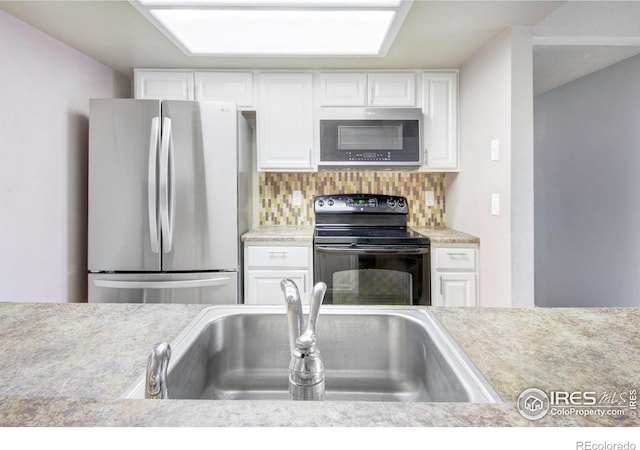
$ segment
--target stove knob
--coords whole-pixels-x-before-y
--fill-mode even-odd
[[[328,202],[328,206],[333,206],[334,204],[334,203],[333,199],[329,199]]]
[[[398,207],[402,208],[406,207],[404,206],[406,205],[404,200],[400,199],[399,201],[398,199]]]
[[[391,208],[394,208],[396,205],[396,203],[394,199],[388,199],[387,202],[387,206]]]
[[[317,203],[319,207],[320,207],[324,206],[324,202],[323,200],[319,200],[318,203]]]

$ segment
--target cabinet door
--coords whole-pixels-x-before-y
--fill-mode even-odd
[[[319,76],[319,106],[366,106],[367,102],[367,73],[321,73]]]
[[[280,287],[280,283],[283,279],[288,278],[295,282],[298,287],[303,304],[308,304],[309,299],[308,288],[309,272],[305,270],[285,271],[251,270],[247,272],[245,299],[245,304],[258,304],[262,305],[271,304],[285,305],[283,292]]]
[[[437,306],[457,307],[468,306],[476,306],[476,277],[475,273],[440,273],[437,275],[438,285]]]
[[[429,169],[458,170],[457,119],[457,73],[434,73],[423,73],[423,110],[424,114],[423,123],[424,135],[423,140],[426,153],[426,164]]]
[[[312,73],[264,73],[259,75],[259,101],[257,119],[257,138],[258,170],[263,171],[278,170],[282,171],[303,169],[309,170],[313,169],[313,104]]]
[[[173,100],[194,100],[194,74],[191,72],[180,72],[172,71],[168,72],[156,71],[135,71],[135,99],[142,99]]]
[[[249,109],[254,107],[253,84],[253,72],[195,72],[195,99],[201,101],[226,101],[236,103],[237,107],[241,109]]]
[[[416,102],[415,93],[415,73],[372,73],[368,75],[369,95],[368,104],[372,106],[415,106]]]

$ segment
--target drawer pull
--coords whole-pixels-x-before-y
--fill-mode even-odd
[[[455,257],[465,257],[468,255],[465,253],[447,253],[448,256]]]
[[[269,251],[267,252],[269,255],[276,256],[285,256],[289,253],[286,251]]]

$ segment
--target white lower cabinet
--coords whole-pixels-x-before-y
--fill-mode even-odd
[[[432,245],[431,263],[432,281],[431,285],[432,293],[432,306],[453,306],[451,307],[466,306],[478,306],[478,288],[477,284],[478,274],[478,249],[476,244],[468,246],[446,246]]]
[[[312,251],[311,244],[269,241],[259,242],[245,242],[244,248],[245,252],[245,264],[244,275],[245,283],[244,304],[278,304],[284,306],[284,297],[280,287],[281,279],[290,279],[295,282],[298,287],[303,303],[308,304],[312,283]]]

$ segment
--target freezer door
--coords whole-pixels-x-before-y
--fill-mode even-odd
[[[162,225],[162,271],[239,270],[237,191],[238,181],[237,156],[237,120],[236,109],[234,103],[173,101],[163,101],[162,106],[163,116],[161,149],[160,153],[159,198],[160,221]]]
[[[217,304],[236,304],[238,285],[237,272],[222,272],[220,273],[160,274],[89,274],[89,303],[174,303]]]
[[[160,269],[160,263],[155,179],[157,172],[155,161],[159,136],[160,102],[152,100],[112,99],[99,99],[90,101],[89,144],[88,266],[90,271],[156,271]]]

